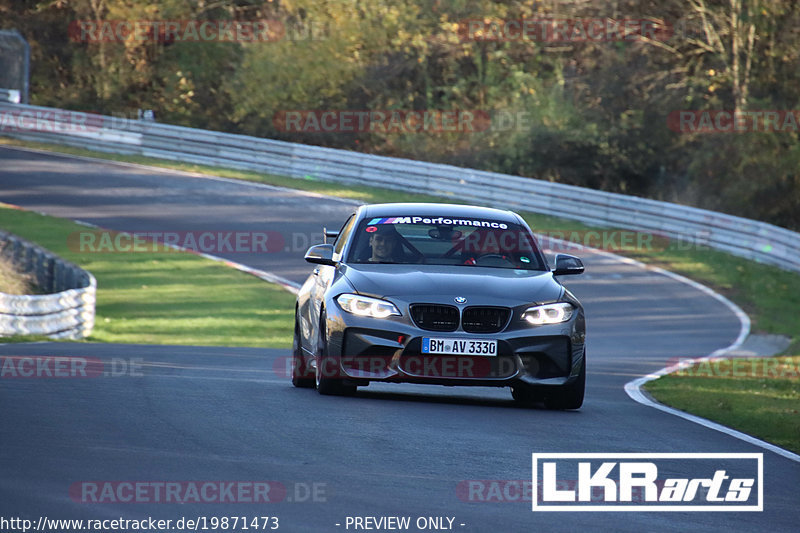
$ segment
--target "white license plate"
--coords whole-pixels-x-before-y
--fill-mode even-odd
[[[483,340],[448,338],[422,338],[422,353],[427,354],[443,354],[464,355],[493,356],[497,355],[497,340]]]

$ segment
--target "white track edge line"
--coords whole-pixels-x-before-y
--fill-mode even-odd
[[[800,462],[800,455],[742,432],[701,417],[673,408],[656,401],[641,389],[644,384],[693,364],[723,357],[727,353],[740,347],[750,333],[751,321],[747,314],[739,307],[724,296],[707,286],[678,274],[603,250],[557,239],[549,240],[586,250],[615,259],[623,263],[637,266],[688,285],[712,297],[730,309],[740,322],[740,331],[733,343],[724,348],[718,349],[705,357],[682,359],[680,363],[661,369],[626,383],[624,389],[630,398],[640,404],[657,409],[727,435],[772,452],[796,462]]]

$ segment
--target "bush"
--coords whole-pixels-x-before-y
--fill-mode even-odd
[[[32,294],[34,290],[31,276],[21,272],[17,266],[8,258],[0,254],[0,292],[8,294],[15,294],[19,295],[26,294]]]

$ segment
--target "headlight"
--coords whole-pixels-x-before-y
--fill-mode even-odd
[[[353,294],[342,294],[336,298],[339,305],[347,312],[360,316],[367,316],[375,318],[385,318],[392,315],[400,315],[398,309],[390,302],[384,300]]]
[[[528,322],[535,325],[554,324],[565,322],[569,320],[573,314],[575,308],[569,303],[553,303],[533,307],[526,309],[522,316]]]

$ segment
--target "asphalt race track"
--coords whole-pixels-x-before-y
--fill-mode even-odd
[[[347,516],[454,517],[453,530],[469,532],[602,531],[798,531],[800,464],[732,437],[633,402],[622,389],[627,381],[664,366],[671,358],[704,356],[735,341],[741,324],[729,308],[692,286],[608,256],[584,253],[587,276],[564,280],[586,306],[589,329],[587,401],[579,412],[516,408],[507,389],[372,385],[350,398],[322,397],[312,390],[294,389],[284,373],[288,350],[59,343],[0,345],[0,355],[69,355],[136,364],[136,375],[79,379],[2,379],[0,387],[0,515],[30,518],[177,518],[278,516],[283,531],[354,531],[345,525]],[[178,173],[4,148],[0,150],[0,201],[117,230],[138,231],[275,231],[283,237],[283,249],[270,254],[222,253],[216,254],[300,283],[311,270],[301,255],[325,226],[338,228],[352,208],[352,202],[271,187],[195,177]],[[529,501],[471,501],[462,489],[469,480],[530,480],[533,452],[764,452],[764,512],[533,512]],[[81,503],[73,490],[77,483],[96,481],[211,481],[271,481],[276,500],[269,503]],[[670,474],[692,477],[691,464]]]

